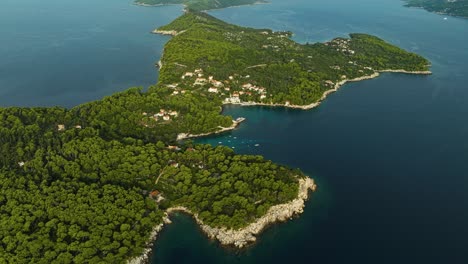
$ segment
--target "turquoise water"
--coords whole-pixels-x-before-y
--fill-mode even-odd
[[[224,113],[248,118],[239,129],[221,136],[198,140],[203,143],[228,145],[240,153],[260,154],[280,163],[299,168],[318,181],[319,189],[308,202],[305,213],[293,221],[273,226],[259,237],[259,243],[245,251],[225,250],[206,238],[189,217],[182,215],[173,216],[174,223],[165,228],[154,247],[153,263],[270,263],[297,262],[304,263],[468,263],[468,176],[468,48],[468,20],[432,14],[419,9],[404,8],[399,0],[287,0],[273,0],[271,4],[226,9],[209,12],[220,18],[242,25],[294,31],[296,41],[307,42],[324,41],[353,32],[374,34],[402,47],[428,57],[432,63],[433,76],[414,76],[398,74],[384,74],[378,79],[345,85],[340,91],[332,95],[318,108],[308,111],[261,107],[227,107]],[[75,1],[65,0],[1,0],[0,8],[0,105],[58,105],[71,106],[101,97],[134,85],[146,87],[157,80],[154,62],[158,60],[167,37],[148,34],[152,29],[173,19],[181,13],[181,6],[150,8],[132,6],[128,0]]]

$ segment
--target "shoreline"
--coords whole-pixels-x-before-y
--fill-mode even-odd
[[[238,118],[238,119],[231,121],[233,122],[231,126],[229,127],[218,127],[222,129],[219,130],[214,132],[209,132],[200,134],[180,133],[178,135],[176,140],[179,141],[192,138],[195,138],[207,136],[219,134],[226,132],[231,131],[235,129],[244,121],[245,121],[245,118]]]
[[[127,264],[144,264],[149,263],[150,257],[152,253],[153,246],[159,234],[163,229],[165,225],[171,224],[170,215],[177,212],[188,214],[196,221],[203,233],[211,239],[216,240],[223,246],[233,246],[240,249],[257,241],[257,236],[268,227],[271,225],[289,220],[294,216],[304,213],[305,202],[310,198],[309,191],[315,191],[317,187],[313,179],[308,177],[303,178],[298,178],[299,185],[297,197],[292,201],[282,204],[275,205],[269,208],[266,214],[259,218],[254,222],[245,227],[238,230],[223,228],[218,228],[207,225],[200,219],[196,213],[183,206],[172,207],[167,209],[163,218],[163,223],[156,226],[151,233],[150,237],[145,249],[141,255],[127,261]]]
[[[283,107],[287,108],[305,110],[310,110],[317,107],[331,94],[336,92],[344,85],[349,82],[356,82],[360,81],[373,79],[379,77],[381,73],[396,73],[418,75],[430,75],[433,73],[429,70],[425,71],[409,71],[401,69],[386,69],[382,70],[376,71],[372,74],[363,76],[351,79],[345,79],[338,82],[331,89],[324,91],[321,98],[316,102],[312,103],[308,105],[299,105],[285,104],[275,103],[277,104],[267,103],[250,102],[230,103],[232,102],[227,103],[223,101],[222,105],[256,106],[279,107]],[[196,138],[215,135],[234,130],[246,119],[244,118],[239,118],[242,120],[233,120],[233,124],[229,127],[221,127],[220,126],[221,130],[199,134],[182,133],[178,134],[176,141],[179,141],[187,139]],[[160,60],[158,63],[161,69],[162,68],[162,64]]]
[[[234,103],[228,102],[230,103],[223,102],[223,105],[229,105],[252,106],[259,106],[278,107],[282,107],[295,109],[308,110],[318,107],[327,97],[328,95],[338,91],[342,86],[349,82],[355,82],[372,79],[379,77],[381,73],[400,73],[405,74],[426,75],[430,75],[433,73],[430,71],[409,71],[401,69],[393,70],[389,69],[382,70],[376,71],[372,74],[359,77],[351,79],[345,79],[335,84],[334,88],[325,91],[320,99],[316,102],[312,103],[308,105],[299,105],[275,103],[276,104],[270,103],[246,102]]]

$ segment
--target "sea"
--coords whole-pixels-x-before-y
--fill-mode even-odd
[[[239,153],[261,155],[278,163],[297,168],[316,180],[318,189],[307,203],[304,213],[290,221],[272,226],[259,236],[256,244],[241,250],[221,247],[217,242],[207,239],[189,216],[177,214],[172,217],[173,224],[166,226],[154,245],[151,263],[286,263],[375,264],[384,263],[465,264],[468,260],[468,19],[449,17],[403,6],[404,2],[397,0],[273,0],[268,4],[263,4],[215,10],[208,13],[229,22],[251,27],[293,31],[295,41],[306,43],[326,41],[355,32],[373,34],[401,47],[427,57],[431,62],[433,75],[427,76],[386,73],[375,79],[347,84],[330,96],[317,108],[308,111],[279,108],[226,106],[223,111],[227,115],[247,118],[238,129],[222,135],[199,139],[198,143],[229,146]],[[134,6],[130,0],[0,0],[0,106],[73,106],[111,94],[131,86],[147,87],[158,80],[155,66],[169,37],[150,34],[152,29],[170,22],[182,13],[182,6],[148,7]]]

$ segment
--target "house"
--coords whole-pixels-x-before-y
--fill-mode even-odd
[[[214,80],[212,83],[215,87],[222,87],[223,85],[223,83],[219,81]]]
[[[265,95],[262,95],[261,94],[260,99],[264,99],[268,96]]]
[[[60,124],[58,126],[58,131],[64,131],[66,129],[65,126],[66,125]]]
[[[205,85],[207,82],[208,81],[204,78],[197,78],[195,81],[194,85]]]
[[[253,87],[253,85],[249,83],[245,84],[242,86],[244,89],[249,89]]]
[[[170,150],[176,150],[179,148],[177,146],[169,145],[167,148]]]
[[[239,97],[239,93],[238,92],[234,92],[232,95],[232,97]]]
[[[23,167],[25,164],[25,162],[21,162],[23,161],[19,162],[18,161],[18,165],[21,167]]]
[[[191,72],[187,72],[183,75],[186,77],[193,77],[194,75],[195,74]]]
[[[175,168],[178,168],[179,167],[179,163],[175,162],[171,162],[170,165],[171,166]]]
[[[171,94],[176,95],[180,94],[179,93],[179,91],[175,91]]]
[[[147,116],[149,114],[145,112],[142,113],[143,116]]]
[[[218,89],[213,87],[212,87],[208,89],[208,92],[213,93],[218,93]]]
[[[224,90],[226,91],[230,91],[230,87],[225,87]]]
[[[150,192],[150,196],[153,198],[155,198],[161,193],[157,190],[152,190],[154,191]]]
[[[235,78],[233,76],[229,76],[229,80],[233,80]]]
[[[285,106],[289,106],[290,105],[290,101],[286,101],[285,104]]]
[[[196,69],[194,72],[198,74],[201,73],[203,73],[203,71],[200,67],[200,69]]]
[[[164,115],[163,118],[163,120],[168,121],[171,119],[169,115]]]
[[[178,116],[178,112],[176,111],[170,111],[169,114],[170,116],[174,116],[177,117]]]
[[[76,125],[75,128],[78,129],[82,129],[82,126],[80,125]]]

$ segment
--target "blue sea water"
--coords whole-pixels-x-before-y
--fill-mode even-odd
[[[199,143],[222,144],[235,148],[238,153],[260,154],[276,162],[299,168],[318,181],[319,189],[307,203],[305,213],[295,220],[273,226],[264,232],[255,246],[240,251],[220,248],[217,243],[206,239],[188,215],[173,216],[174,223],[164,229],[154,246],[153,263],[436,263],[460,264],[468,263],[468,48],[468,20],[432,14],[420,9],[405,8],[400,0],[274,0],[269,4],[216,10],[209,13],[229,22],[254,27],[293,31],[295,40],[302,42],[324,41],[353,32],[369,33],[427,57],[432,63],[433,76],[417,76],[398,74],[384,74],[376,79],[346,85],[317,108],[309,111],[262,107],[226,107],[224,112],[235,117],[242,116],[248,118],[237,130],[220,136],[200,139]],[[44,0],[1,0],[0,8],[0,105],[58,105],[71,106],[108,95],[130,86],[148,86],[156,81],[157,75],[154,67],[168,38],[149,34],[153,28],[168,22],[181,14],[181,6],[149,8],[133,6],[126,0]]]
[[[98,99],[133,86],[147,86],[156,83],[158,74],[155,65],[161,54],[164,45],[169,38],[164,36],[149,34],[155,27],[164,25],[180,15],[182,8],[178,6],[151,8],[132,5],[132,0],[0,0],[0,106],[44,106],[57,105],[70,107],[82,103]]]

